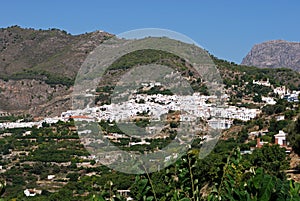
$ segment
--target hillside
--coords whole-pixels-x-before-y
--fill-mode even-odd
[[[25,29],[16,26],[15,26],[4,29],[0,29],[0,57],[1,61],[0,66],[0,72],[1,78],[13,79],[30,78],[40,77],[50,82],[51,76],[65,77],[73,79],[77,71],[89,52],[93,50],[97,46],[104,40],[111,36],[111,35],[105,32],[98,31],[90,33],[78,35],[71,35],[64,31],[56,29],[43,30]]]
[[[58,115],[62,112],[68,110],[71,106],[70,95],[72,91],[72,85],[78,70],[89,53],[104,40],[110,38],[112,34],[99,31],[74,36],[57,29],[44,30],[24,29],[17,26],[13,26],[5,29],[0,29],[0,58],[2,62],[0,64],[0,98],[1,104],[0,111],[8,112],[12,114],[29,114],[33,117],[44,116],[53,116]],[[261,69],[254,67],[242,66],[212,57],[223,79],[228,94],[233,97],[232,101],[235,103],[241,101],[238,97],[242,94],[250,96],[254,95],[247,92],[243,92],[243,86],[248,82],[252,82],[252,80],[269,79],[274,86],[286,85],[291,89],[299,89],[300,77],[298,73],[288,69]],[[172,67],[178,70],[183,76],[188,78],[194,91],[198,91],[202,93],[207,93],[206,87],[190,64],[177,56],[162,51],[144,50],[131,53],[118,60],[113,64],[104,77],[103,82],[99,84],[98,92],[109,92],[113,89],[115,81],[129,68],[139,65],[151,63],[156,63]],[[107,101],[108,96],[103,94],[95,99],[100,104]],[[239,87],[232,87],[232,85],[238,85]]]
[[[0,29],[0,76],[1,80],[0,89],[0,97],[1,105],[0,109],[15,114],[29,113],[36,116],[56,115],[70,107],[69,96],[71,92],[70,88],[72,85],[78,70],[88,54],[104,40],[112,36],[110,34],[100,31],[78,35],[71,35],[64,31],[56,29],[42,30],[26,29],[16,26],[5,28]]]
[[[287,68],[262,68],[240,65],[210,56],[222,77],[225,91],[228,96],[228,107],[216,107],[219,97],[210,96],[205,78],[200,75],[189,61],[165,51],[146,49],[131,52],[119,58],[107,68],[95,90],[84,90],[86,99],[79,93],[79,100],[89,106],[88,113],[76,110],[65,112],[62,118],[49,118],[71,108],[71,94],[77,87],[72,87],[76,74],[82,63],[94,48],[113,35],[103,32],[96,32],[73,36],[63,31],[55,29],[45,31],[11,27],[1,30],[2,49],[0,55],[2,59],[0,83],[0,200],[130,200],[169,200],[300,200],[299,168],[300,142],[300,110],[298,97],[300,92],[300,73]],[[191,98],[181,100],[174,98],[172,89],[177,83],[167,86],[162,82],[155,80],[151,73],[156,71],[147,66],[142,73],[136,73],[143,84],[137,82],[138,88],[130,101],[120,104],[110,104],[110,95],[119,83],[129,95],[128,80],[123,79],[132,68],[154,63],[170,67],[176,70],[173,77],[163,76],[164,80],[182,77],[188,82],[195,93],[196,101]],[[219,138],[209,130],[210,122],[216,122],[215,116],[226,119],[224,127],[214,129],[222,132]],[[121,153],[125,151],[135,158],[142,156],[146,163],[134,162]],[[278,134],[288,133],[288,138],[278,144]],[[187,110],[197,119],[191,121],[180,118],[190,116],[183,110]],[[129,167],[133,172],[123,171],[110,165],[119,165],[123,167]],[[201,111],[209,111],[209,119],[202,118],[200,113],[191,113]],[[180,156],[179,144],[189,148]],[[15,115],[2,116],[1,109]],[[99,74],[88,74],[88,82]],[[154,132],[154,135],[144,135],[144,131]],[[287,157],[291,147],[295,153]],[[297,96],[290,99],[288,91]],[[125,99],[122,93],[117,93],[117,97]],[[131,125],[138,126],[138,130],[130,129]],[[127,131],[119,125],[129,125]],[[96,134],[98,127],[102,131],[100,136]],[[179,108],[184,104],[192,108]],[[94,153],[90,147],[99,148]],[[284,93],[278,93],[278,88],[283,89]],[[92,100],[100,107],[93,107]],[[185,122],[191,125],[185,130]],[[14,114],[23,115],[22,120]],[[284,146],[287,139],[290,147]],[[262,98],[269,98],[273,104]],[[161,129],[157,121],[163,123]],[[190,143],[187,147],[184,138]],[[209,156],[202,158],[208,151]],[[126,104],[133,106],[128,109]],[[151,112],[159,110],[157,114]],[[151,170],[157,167],[157,171]]]
[[[269,41],[259,44],[254,45],[251,50],[243,60],[241,64],[249,66],[255,66],[263,68],[276,68],[283,67],[290,68],[296,71],[300,71],[300,42],[292,42],[281,40],[275,40],[273,41]]]

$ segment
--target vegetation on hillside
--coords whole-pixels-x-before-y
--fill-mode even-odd
[[[290,179],[285,172],[289,167],[289,159],[285,149],[275,145],[266,145],[259,149],[255,149],[252,154],[240,154],[256,146],[256,139],[250,139],[248,134],[252,131],[269,130],[266,135],[256,136],[271,144],[275,142],[274,135],[283,130],[289,132],[289,141],[295,152],[300,155],[300,118],[296,118],[300,112],[298,103],[293,103],[281,99],[272,92],[272,88],[253,84],[252,80],[268,80],[273,87],[285,86],[291,90],[299,90],[300,75],[292,70],[284,69],[262,69],[234,64],[211,56],[222,77],[226,92],[230,96],[229,103],[236,106],[261,109],[262,113],[256,118],[246,122],[234,120],[232,129],[226,130],[212,152],[204,159],[199,158],[199,151],[202,146],[202,139],[195,139],[188,152],[173,164],[157,172],[136,175],[126,174],[112,170],[100,164],[93,158],[89,158],[89,154],[81,143],[73,121],[56,123],[52,125],[44,124],[42,128],[14,129],[0,129],[0,164],[4,170],[0,179],[0,192],[5,200],[96,200],[100,201],[109,200],[127,200],[117,190],[130,190],[130,196],[135,200],[170,200],[174,201],[227,200],[256,200],[295,201],[300,199],[300,184]],[[13,27],[8,30],[0,30],[7,37],[0,48],[1,54],[9,48],[7,44],[17,45],[19,41],[48,42],[49,38],[59,39],[63,45],[56,44],[52,52],[37,54],[37,58],[31,58],[29,49],[25,54],[26,58],[20,58],[19,62],[30,62],[29,66],[17,66],[16,72],[4,71],[0,74],[0,79],[36,79],[45,81],[49,85],[63,84],[69,87],[73,84],[78,63],[73,61],[70,70],[68,65],[61,65],[65,58],[74,56],[77,50],[70,50],[71,44],[88,40],[90,35],[72,37],[67,33],[56,30],[38,32],[33,30],[22,30],[18,27]],[[190,82],[193,89],[205,95],[209,94],[204,80],[199,76],[188,62],[177,56],[166,52],[153,50],[141,50],[125,55],[113,63],[104,76],[103,83],[98,84],[96,102],[102,104],[110,104],[109,96],[112,92],[115,84],[123,73],[133,67],[153,63],[169,66],[177,70]],[[129,146],[129,141],[140,142],[139,138],[125,136],[111,143],[124,150],[145,153],[167,146],[176,136],[176,130],[179,122],[172,121],[167,124],[170,136],[163,139],[145,140],[151,144],[143,145]],[[98,126],[108,133],[124,134],[114,122],[100,121]],[[150,95],[159,93],[167,95],[173,94],[170,90],[156,86],[147,90],[138,92]],[[137,115],[140,117],[134,120],[135,125],[144,128],[150,123],[146,112]],[[41,195],[29,198],[25,197],[23,192],[26,188],[43,190]],[[262,104],[262,96],[270,96],[278,102],[271,106]],[[16,121],[19,117],[0,117],[1,122]],[[93,47],[89,47],[82,52],[80,58],[84,58]],[[7,59],[2,61],[8,66],[13,66],[13,58]],[[47,175],[55,175],[56,179],[48,180]],[[277,115],[285,116],[283,120],[276,120]],[[98,40],[107,39],[108,35],[104,35]],[[60,73],[66,70],[66,74]]]
[[[79,163],[86,162],[96,164],[92,159],[84,159],[80,156],[89,156],[83,146],[79,144],[78,135],[72,129],[74,121],[66,123],[62,122],[52,125],[44,124],[43,128],[21,129],[12,129],[0,131],[3,134],[8,132],[13,134],[0,139],[0,150],[2,154],[1,166],[8,169],[2,176],[6,182],[3,198],[8,199],[26,200],[23,190],[27,188],[43,189],[43,194],[34,196],[31,200],[126,200],[116,191],[130,189],[130,196],[137,200],[248,200],[299,200],[300,185],[288,179],[284,171],[289,168],[289,162],[284,149],[277,146],[266,146],[256,150],[250,155],[242,155],[238,147],[244,147],[244,142],[232,138],[225,140],[220,140],[212,152],[204,159],[199,158],[199,147],[201,147],[201,140],[195,140],[190,150],[174,164],[157,172],[140,175],[130,175],[112,170],[100,165],[83,167]],[[101,121],[101,127],[110,132],[119,132],[118,128]],[[46,186],[39,186],[46,183],[49,174],[53,174],[57,177]],[[30,130],[31,134],[24,135],[25,130]],[[155,146],[159,146],[160,142],[156,139]],[[19,153],[13,157],[9,156],[14,153]],[[56,190],[55,185],[61,186]],[[56,191],[51,193],[49,189]]]

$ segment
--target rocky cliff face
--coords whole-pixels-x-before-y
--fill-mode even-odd
[[[290,68],[296,71],[300,72],[300,42],[290,42],[282,40],[273,40],[275,41],[270,41],[255,45],[243,60],[241,64],[243,65],[254,66],[264,68],[276,68],[283,67]]]
[[[60,115],[61,112],[71,108],[70,96],[72,89],[62,85],[51,86],[42,81],[36,80],[23,79],[21,80],[12,80],[6,81],[0,80],[0,111],[8,112],[11,114],[15,114],[19,115],[26,114],[30,114],[33,116],[55,116]]]

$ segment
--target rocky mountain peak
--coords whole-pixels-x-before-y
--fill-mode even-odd
[[[241,64],[243,65],[254,66],[264,68],[278,68],[283,67],[290,68],[297,71],[300,71],[300,42],[291,42],[283,40],[273,40],[254,45],[251,50],[243,60]]]

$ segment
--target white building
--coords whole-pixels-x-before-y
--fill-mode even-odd
[[[277,144],[281,146],[285,146],[287,145],[286,136],[287,134],[281,130],[280,130],[278,134],[274,135],[275,139],[275,144]]]
[[[280,116],[276,116],[276,121],[280,121],[285,119],[285,116],[283,115],[278,115]]]
[[[215,118],[208,120],[208,122],[209,126],[213,128],[214,129],[228,129],[232,126],[233,122],[231,120],[225,119],[220,119]]]
[[[282,97],[283,99],[283,96],[290,93],[290,90],[284,86],[280,86],[282,87],[277,87],[273,89],[273,91],[274,93],[279,95],[281,99]]]
[[[30,197],[36,196],[37,194],[41,194],[42,192],[42,190],[31,189],[28,189],[24,190],[24,192],[25,196]]]
[[[143,140],[144,141],[138,142],[131,142],[130,141],[129,146],[140,145],[150,145],[150,143]]]
[[[266,80],[268,81],[264,81],[260,80],[261,81],[257,80],[258,81],[254,80],[253,79],[253,84],[257,84],[258,85],[270,87],[271,85],[269,81],[269,79]]]
[[[38,127],[40,123],[38,122],[18,122],[20,123],[16,122],[7,122],[5,123],[0,123],[0,128],[9,128],[7,129],[12,128],[31,128],[35,126],[37,126]]]
[[[276,100],[275,102],[274,98],[270,97],[262,97],[262,101],[266,102],[266,104],[271,105],[275,105],[276,104]]]
[[[47,178],[49,180],[51,180],[55,178],[55,175],[48,175]]]

